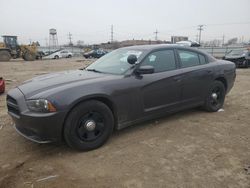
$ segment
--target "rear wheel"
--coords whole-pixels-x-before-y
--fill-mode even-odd
[[[209,90],[208,95],[206,98],[204,106],[205,110],[209,111],[210,112],[215,112],[222,108],[224,103],[225,95],[226,94],[225,87],[223,83],[219,81],[214,81]]]
[[[0,61],[10,61],[11,57],[10,53],[6,50],[1,50],[0,53]]]
[[[36,55],[30,52],[25,52],[23,56],[23,59],[26,61],[34,61],[36,59]]]
[[[59,59],[59,56],[57,55],[53,58],[55,59]]]
[[[75,149],[82,150],[90,150],[95,149],[103,145],[107,141],[111,134],[113,130],[114,124],[114,120],[113,115],[110,109],[104,103],[94,100],[90,100],[92,101],[87,101],[80,104],[73,109],[70,113],[65,123],[64,132],[64,137],[66,141],[69,146]]]

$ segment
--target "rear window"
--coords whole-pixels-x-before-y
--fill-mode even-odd
[[[200,65],[201,64],[206,64],[207,63],[206,59],[204,55],[199,54]]]
[[[181,67],[183,68],[195,66],[199,65],[200,63],[199,57],[197,53],[189,51],[182,50],[178,50],[179,55],[181,63]]]

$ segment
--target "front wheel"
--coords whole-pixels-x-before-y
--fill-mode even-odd
[[[223,83],[219,81],[214,81],[210,88],[207,96],[205,100],[204,109],[210,112],[215,112],[222,108],[224,103],[226,91],[225,92],[225,87]]]
[[[70,113],[66,120],[64,130],[64,137],[68,145],[73,148],[84,151],[88,150],[92,150],[97,148],[101,146],[107,141],[111,134],[113,130],[114,126],[114,118],[112,113],[108,106],[101,102],[94,100],[81,103],[74,108]]]
[[[24,53],[23,58],[25,61],[34,61],[36,59],[36,55],[34,53],[30,52],[29,53],[28,51]]]

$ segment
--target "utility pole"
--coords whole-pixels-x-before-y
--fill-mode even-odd
[[[203,29],[204,25],[198,25],[199,35],[199,43],[200,45],[201,37],[201,32]]]
[[[225,35],[223,33],[222,40],[222,46],[224,46],[225,39]]]
[[[196,35],[196,42],[198,42],[198,36],[200,35],[196,34],[195,37]]]
[[[113,29],[113,25],[111,25],[111,43],[113,43],[113,33],[114,35]]]
[[[155,35],[155,41],[158,41],[158,33],[159,33],[157,29],[156,30],[154,33]]]
[[[73,45],[72,40],[72,35],[69,31],[68,37],[69,41],[69,45]]]

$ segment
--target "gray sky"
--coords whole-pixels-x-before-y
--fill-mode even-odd
[[[68,38],[67,34],[71,31],[74,43],[78,40],[82,40],[87,44],[106,42],[110,40],[110,28],[113,23],[114,27],[114,40],[139,39],[154,39],[154,32],[157,28],[159,32],[158,38],[162,40],[170,40],[170,35],[180,35],[189,36],[190,40],[195,40],[198,33],[197,29],[197,25],[201,24],[205,25],[202,35],[202,40],[222,39],[223,33],[226,40],[233,37],[239,38],[243,36],[246,41],[250,41],[250,0],[122,0],[41,0],[0,0],[0,35],[9,34],[18,35],[20,43],[28,43],[30,38],[33,41],[38,40],[41,44],[45,45],[45,38],[50,38],[48,33],[50,28],[57,28],[59,44],[64,44],[68,42]]]

